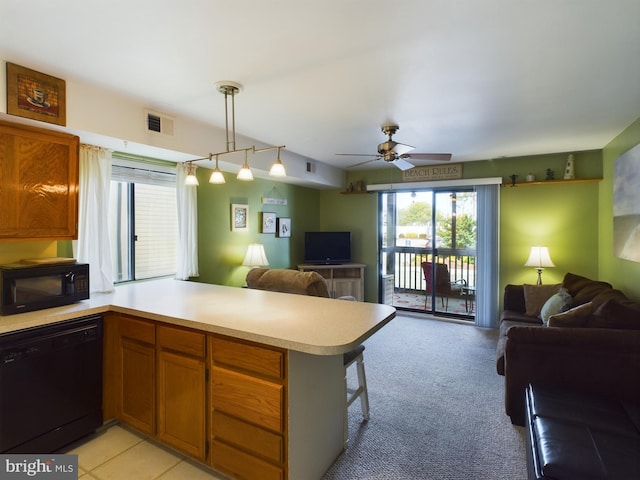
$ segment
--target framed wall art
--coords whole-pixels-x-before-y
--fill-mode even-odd
[[[285,217],[278,217],[277,220],[277,237],[291,237],[291,218]]]
[[[66,84],[64,80],[11,63],[7,62],[6,67],[7,107],[7,113],[13,115],[46,122],[66,126]]]
[[[276,233],[276,213],[270,212],[261,212],[261,233],[265,233],[269,234],[272,233]]]
[[[640,183],[640,145],[637,145],[616,159],[614,163],[614,177],[613,228],[613,250],[616,257],[635,262],[640,262],[640,191],[637,187]]]
[[[249,209],[248,205],[242,204],[231,204],[231,231],[236,232],[247,232],[249,229],[248,223],[249,219]]]

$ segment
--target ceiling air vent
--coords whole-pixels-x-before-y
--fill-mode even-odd
[[[146,119],[146,124],[148,132],[153,132],[158,134],[172,136],[174,135],[174,122],[173,118],[160,114],[152,112],[147,112]]]

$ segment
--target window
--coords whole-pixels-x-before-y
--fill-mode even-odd
[[[115,283],[172,275],[176,273],[177,231],[176,192],[175,167],[118,160],[115,156],[112,171],[110,202],[110,234],[114,272]]]

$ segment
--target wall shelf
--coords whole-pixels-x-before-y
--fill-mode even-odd
[[[563,179],[553,180],[548,180],[528,182],[518,182],[514,184],[508,183],[502,184],[506,187],[536,185],[564,184],[571,183],[579,183],[594,182],[598,182],[602,180],[602,178],[581,178],[568,180]]]

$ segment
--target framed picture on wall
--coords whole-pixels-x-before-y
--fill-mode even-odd
[[[268,233],[266,234],[276,233],[276,213],[270,212],[261,212],[261,233]]]
[[[278,217],[277,220],[277,237],[291,237],[291,218],[285,217]]]
[[[250,229],[248,227],[249,213],[249,209],[248,205],[242,204],[231,204],[231,231],[236,232],[246,232]]]
[[[18,116],[64,126],[66,125],[66,84],[64,80],[11,63],[7,62],[6,67],[6,77],[7,113]]]

